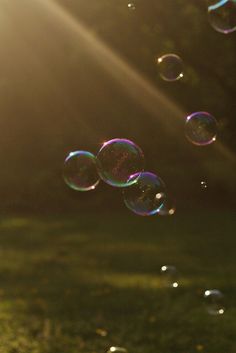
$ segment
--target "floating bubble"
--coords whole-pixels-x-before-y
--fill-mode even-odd
[[[176,81],[182,78],[183,76],[183,62],[181,58],[177,55],[173,54],[167,54],[157,58],[157,63],[158,65],[161,78],[166,81]]]
[[[108,334],[107,330],[102,328],[97,328],[95,332],[100,336],[102,337],[106,337]]]
[[[178,272],[175,266],[165,265],[164,264],[161,268],[161,272],[164,284],[167,287],[176,288],[179,286],[178,279]]]
[[[139,147],[133,142],[129,140],[117,138],[104,143],[97,156],[99,174],[102,180],[106,183],[112,186],[117,187],[126,187],[131,185],[135,182],[135,178],[130,178],[130,176],[136,174],[136,179],[143,170],[144,166],[144,157],[143,153]]]
[[[156,214],[159,210],[164,201],[165,197],[165,185],[163,181],[155,174],[148,172],[143,172],[140,174],[136,174],[131,176],[132,184],[131,186],[123,190],[124,201],[126,206],[132,211],[138,215],[145,216],[150,216]]]
[[[216,289],[212,289],[214,290],[206,290],[204,294],[204,298],[205,298],[207,312],[211,315],[220,315],[224,314],[225,310],[223,303],[224,299],[222,292]]]
[[[208,186],[206,181],[201,181],[201,183],[200,184],[202,189],[207,189]]]
[[[107,352],[108,353],[128,353],[127,349],[122,347],[120,347],[112,346],[112,348],[111,346]]]
[[[212,27],[217,31],[221,33],[228,34],[233,32],[236,31],[236,0],[222,0],[208,7],[208,15],[209,21]]]
[[[167,195],[166,196],[163,203],[159,209],[158,211],[158,215],[163,216],[169,216],[174,215],[176,211],[176,207],[173,200]]]
[[[69,187],[75,190],[80,191],[87,191],[95,189],[99,182],[99,175],[98,177],[96,158],[92,153],[85,151],[75,151],[70,153],[65,160],[64,165],[63,174],[64,180]]]
[[[128,5],[128,9],[131,10],[135,10],[136,8],[136,7],[134,2],[129,2]]]
[[[196,145],[203,146],[208,145],[212,143],[216,140],[217,130],[217,122],[215,118],[210,114],[206,112],[195,112],[188,116],[186,120],[185,127],[185,133],[188,140],[192,143]]]

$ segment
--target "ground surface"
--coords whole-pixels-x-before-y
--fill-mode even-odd
[[[40,352],[71,353],[80,352],[105,353],[110,345],[124,346],[132,353],[188,353],[197,352],[232,353],[236,352],[236,258],[235,254],[236,242],[236,215],[229,212],[194,212],[190,214],[181,214],[168,218],[140,218],[128,213],[124,215],[94,214],[65,218],[10,217],[1,219],[0,250],[1,254],[0,269],[0,353],[36,353]],[[227,312],[219,317],[208,315],[203,304],[202,291],[208,288],[218,288],[225,293]],[[160,265],[171,264],[176,266],[180,273],[180,286],[176,289],[164,288],[159,270]]]

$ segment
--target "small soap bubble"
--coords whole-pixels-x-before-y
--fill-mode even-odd
[[[177,55],[173,54],[167,54],[157,58],[156,60],[161,78],[166,81],[176,81],[180,79],[184,76],[183,73],[183,62],[181,58]]]
[[[207,182],[205,181],[201,181],[200,186],[201,184],[201,189],[203,189],[203,190],[208,188]]]
[[[148,172],[143,172],[138,175],[136,174],[130,177],[134,182],[131,186],[123,190],[123,194],[125,205],[133,212],[138,215],[145,216],[150,216],[156,214],[163,203],[165,198],[165,185],[163,181],[155,174]]]
[[[225,310],[224,303],[223,305],[224,300],[224,296],[221,291],[218,290],[218,289],[215,289],[211,290],[206,290],[204,294],[205,304],[206,302],[206,308],[207,312],[211,315],[220,315],[224,314]]]
[[[203,146],[208,145],[216,141],[217,129],[217,122],[215,118],[210,114],[206,112],[195,112],[193,113],[187,117],[185,125],[185,133],[188,140],[192,143],[199,146]]]
[[[217,31],[224,34],[228,34],[233,32],[236,31],[236,0],[221,0],[209,6],[208,7],[208,15],[209,21],[212,27]]]
[[[169,265],[163,265],[161,268],[161,273],[163,280],[163,282],[164,286],[172,288],[177,288],[179,285],[178,276],[178,272],[175,266]]]
[[[126,187],[131,185],[135,182],[135,178],[130,178],[131,175],[136,175],[136,179],[143,170],[144,166],[144,156],[142,150],[133,142],[129,140],[116,138],[105,143],[103,145],[99,151],[97,156],[98,166],[98,171],[101,178],[104,182],[112,186],[117,187]]]
[[[66,184],[71,188],[78,191],[85,191],[94,190],[98,184],[100,179],[98,174],[97,169],[96,157],[91,153],[87,151],[75,151],[70,153],[66,158],[64,164],[63,173],[63,177]]]
[[[101,328],[97,328],[96,331],[97,334],[102,337],[106,337],[108,334],[107,330]]]
[[[123,347],[111,346],[107,352],[108,353],[128,353],[128,350],[127,349]]]
[[[159,209],[158,211],[158,215],[163,216],[170,216],[174,215],[176,211],[176,207],[174,202],[172,198],[170,198],[167,194],[166,196],[163,203]]]
[[[132,11],[133,11],[137,8],[136,7],[134,2],[129,2],[128,5],[128,9]]]

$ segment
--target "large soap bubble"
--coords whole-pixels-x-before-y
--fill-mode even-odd
[[[104,143],[97,156],[99,174],[102,180],[108,184],[115,187],[126,187],[134,183],[135,179],[129,177],[134,174],[138,177],[143,170],[144,166],[144,156],[142,150],[133,142],[129,140],[116,138]]]
[[[209,21],[212,27],[217,31],[221,33],[228,34],[233,32],[236,31],[236,0],[222,0],[210,6],[208,6],[208,15]]]
[[[216,140],[217,130],[217,122],[215,118],[210,114],[206,112],[195,112],[187,117],[185,125],[185,134],[189,141],[196,145],[202,146],[210,144]]]
[[[157,214],[159,210],[165,199],[165,185],[163,181],[155,174],[148,172],[142,172],[140,175],[136,174],[129,179],[133,180],[133,181],[131,186],[123,190],[124,201],[126,206],[133,212],[137,214],[137,215],[146,216]]]
[[[63,174],[64,179],[67,185],[71,188],[78,191],[87,191],[95,189],[98,184],[100,179],[97,170],[96,157],[91,153],[87,151],[76,151],[69,153],[64,163]]]
[[[182,78],[183,76],[183,62],[181,58],[178,55],[174,54],[167,54],[157,58],[157,62],[161,78],[166,81],[176,81]]]

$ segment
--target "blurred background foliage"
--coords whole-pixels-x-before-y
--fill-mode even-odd
[[[9,2],[1,0],[1,46],[0,65],[1,69],[0,88],[0,133],[1,147],[0,152],[1,174],[0,192],[2,212],[32,211],[37,212],[64,212],[118,208],[122,206],[120,192],[102,184],[97,190],[84,194],[68,190],[62,179],[61,173],[63,162],[69,151],[86,148],[95,154],[103,141],[115,137],[132,138],[145,152],[147,169],[158,173],[166,182],[181,208],[205,206],[229,208],[235,207],[235,185],[236,167],[234,158],[228,158],[214,146],[200,148],[189,144],[184,135],[184,123],[186,115],[190,112],[204,110],[211,112],[219,122],[218,140],[234,153],[236,149],[235,95],[236,91],[236,48],[235,33],[227,36],[214,31],[208,23],[206,2],[191,0],[135,0],[136,11],[129,11],[125,0],[56,0],[59,4],[98,39],[102,41],[135,70],[148,80],[156,89],[181,108],[183,114],[180,129],[173,135],[160,124],[159,116],[171,125],[173,118],[165,114],[162,104],[153,115],[141,106],[138,99],[132,99],[123,88],[129,81],[119,84],[99,66],[96,50],[88,51],[80,37],[76,38],[64,24],[40,12],[34,2],[26,0]],[[167,83],[160,79],[154,58],[168,52],[176,53],[184,60],[185,74],[183,81]],[[200,180],[208,180],[208,190],[203,194],[200,188]],[[111,62],[104,62],[104,66],[110,66]]]

